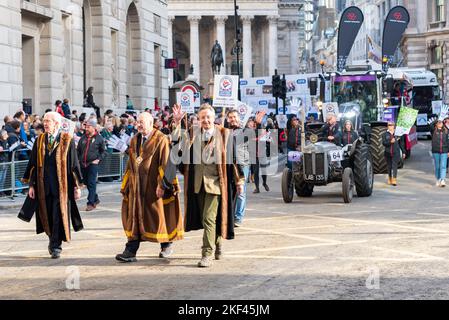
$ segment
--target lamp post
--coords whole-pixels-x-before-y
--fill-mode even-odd
[[[238,79],[238,99],[240,102],[241,98],[240,79],[240,64],[239,60],[240,48],[240,31],[238,25],[238,8],[236,0],[234,0],[234,12],[235,32],[235,39],[236,59],[236,63]]]

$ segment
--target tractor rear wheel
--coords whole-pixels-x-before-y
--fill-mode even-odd
[[[371,132],[370,143],[370,147],[373,163],[373,170],[375,174],[383,174],[387,173],[387,165],[384,154],[385,152],[385,147],[383,146],[382,139],[383,135],[387,130],[387,128],[382,126],[372,128]]]
[[[358,197],[368,197],[372,195],[374,182],[373,163],[372,157],[368,145],[364,144],[358,144],[354,153],[353,164],[353,168],[354,180]]]

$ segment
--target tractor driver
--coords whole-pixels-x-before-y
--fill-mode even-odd
[[[341,142],[340,135],[339,126],[337,121],[337,117],[334,113],[329,113],[326,118],[326,122],[320,130],[320,139],[321,141],[325,141],[333,143],[337,145],[340,145],[340,140]]]

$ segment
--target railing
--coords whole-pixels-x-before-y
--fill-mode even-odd
[[[0,162],[0,197],[8,197],[12,199],[19,193],[26,192],[29,186],[21,181],[22,179],[28,163],[28,160],[18,160],[18,154],[22,152],[30,152],[26,150],[16,150],[12,152],[8,152],[8,162]],[[107,154],[104,160],[100,162],[98,170],[99,168],[98,178],[114,178],[121,181],[125,172],[128,158],[127,154],[115,153],[107,153]]]

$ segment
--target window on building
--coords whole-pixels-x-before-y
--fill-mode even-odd
[[[443,62],[443,53],[442,46],[436,46],[431,49],[431,63],[434,64],[442,64]]]
[[[435,21],[437,22],[441,21],[445,21],[445,1],[443,0],[435,0]]]
[[[154,14],[154,32],[159,35],[161,35],[161,17],[159,16]]]

